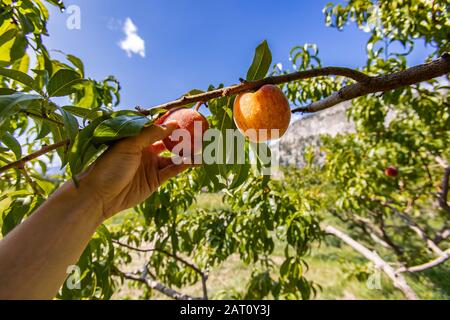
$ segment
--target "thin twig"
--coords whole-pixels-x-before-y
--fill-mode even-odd
[[[396,272],[400,273],[405,272],[409,272],[411,273],[423,271],[434,267],[438,265],[443,263],[449,259],[450,259],[450,249],[449,249],[445,251],[444,250],[443,254],[436,258],[426,263],[420,265],[409,267],[405,267],[399,268]]]
[[[208,299],[208,295],[206,283],[207,279],[208,279],[208,275],[198,267],[192,263],[170,252],[163,249],[155,248],[138,248],[124,243],[117,240],[112,240],[112,242],[120,246],[122,246],[134,251],[143,252],[159,252],[169,256],[181,262],[192,269],[196,272],[201,276],[202,283],[203,297],[205,300]]]
[[[227,96],[231,96],[239,93],[246,92],[258,89],[264,85],[269,84],[273,84],[275,85],[309,78],[325,76],[341,76],[349,78],[359,82],[365,83],[370,81],[371,77],[359,71],[348,68],[336,67],[327,67],[323,68],[320,68],[295,72],[293,73],[283,75],[266,77],[266,78],[254,81],[245,81],[241,83],[195,95],[183,96],[179,99],[152,107],[149,109],[160,108],[168,110],[186,105],[191,103],[200,102],[206,102],[212,99]],[[146,110],[144,114],[150,114],[150,110]]]
[[[442,209],[443,209],[448,213],[450,213],[450,206],[447,201],[448,194],[449,188],[450,167],[450,166],[449,166],[445,168],[444,175],[442,181],[441,191],[440,194],[439,199],[439,203]]]
[[[26,163],[42,155],[47,153],[60,147],[69,145],[70,141],[68,140],[63,140],[56,143],[49,145],[47,145],[36,151],[26,156],[25,156],[18,160],[10,163],[2,167],[0,167],[0,173],[2,173],[10,169],[15,168],[19,168],[23,167]]]
[[[163,249],[155,248],[148,248],[144,249],[131,246],[127,244],[121,242],[117,240],[112,240],[112,242],[120,246],[122,246],[134,251],[143,252],[159,252],[169,256],[181,262],[195,271],[200,274],[204,273],[203,272],[203,271],[198,268],[198,267],[184,259],[170,252]]]
[[[117,273],[127,279],[136,281],[140,282],[144,284],[148,287],[152,289],[156,290],[163,294],[176,300],[202,300],[202,298],[196,297],[191,296],[177,291],[166,286],[165,285],[154,280],[151,280],[141,275],[137,275],[133,273],[124,272],[117,269],[116,270]]]
[[[405,279],[402,275],[398,273],[384,260],[374,251],[372,251],[367,248],[360,243],[353,239],[345,233],[329,225],[325,225],[327,226],[323,226],[323,230],[328,234],[334,235],[339,238],[343,241],[361,254],[367,259],[371,261],[387,275],[392,281],[395,287],[401,290],[406,297],[411,300],[417,300],[418,298],[416,294],[413,290],[407,283]]]

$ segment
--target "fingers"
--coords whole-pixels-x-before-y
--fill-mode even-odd
[[[179,127],[176,121],[170,121],[163,125],[153,125],[144,128],[136,138],[136,142],[143,148],[153,144],[165,138],[170,135],[173,131]]]
[[[166,150],[166,148],[163,142],[161,141],[156,141],[158,142],[153,143],[151,147],[152,147],[152,151],[156,154],[159,154]]]
[[[158,172],[159,178],[159,183],[162,184],[169,179],[175,176],[193,166],[190,164],[181,164],[175,165],[177,164],[172,164],[165,167]]]
[[[202,163],[196,163],[191,159],[187,157],[181,158],[176,156],[172,157],[165,157],[159,156],[158,159],[158,168],[161,169],[171,165],[187,164],[191,166],[192,167],[198,167],[202,166]]]
[[[158,157],[158,169],[162,169],[166,167],[174,164],[173,159],[170,157]]]

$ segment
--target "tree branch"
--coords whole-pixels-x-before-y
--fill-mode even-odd
[[[191,296],[177,291],[166,286],[156,281],[148,279],[144,273],[140,276],[133,273],[123,272],[117,269],[117,273],[118,273],[122,276],[127,279],[136,281],[140,282],[144,284],[149,288],[156,290],[163,294],[176,300],[202,300],[202,298],[196,297]]]
[[[122,246],[128,248],[128,249],[140,252],[159,252],[169,256],[191,268],[201,276],[203,295],[203,299],[206,300],[208,299],[208,292],[206,282],[208,278],[208,275],[198,267],[192,263],[170,252],[163,249],[153,248],[144,249],[131,246],[122,242],[113,239],[112,242],[120,246]]]
[[[145,115],[149,115],[151,109],[162,108],[168,110],[184,106],[191,103],[200,102],[204,103],[212,99],[218,98],[226,96],[230,96],[245,92],[256,90],[267,84],[274,84],[274,85],[305,79],[316,77],[333,75],[346,77],[362,83],[369,82],[371,77],[359,71],[347,68],[339,67],[325,67],[323,68],[311,69],[278,76],[272,76],[262,79],[254,81],[245,81],[241,83],[195,95],[183,96],[177,100],[154,106],[147,110],[140,110],[141,113]]]
[[[392,209],[394,213],[408,225],[410,229],[414,231],[418,236],[422,238],[422,240],[426,242],[427,247],[432,251],[439,256],[443,254],[443,252],[439,247],[426,233],[420,226],[407,215],[400,212],[394,208],[389,206]]]
[[[314,102],[307,106],[293,109],[292,112],[297,112],[308,113],[320,111],[329,108],[342,102],[373,93],[379,92],[383,92],[425,81],[444,75],[450,72],[450,54],[446,53],[438,59],[428,63],[419,65],[391,74],[371,78],[369,82],[361,82],[343,87],[341,90],[322,100]]]
[[[435,243],[439,243],[446,239],[450,237],[450,229],[446,229],[446,227],[444,227],[436,236],[433,240]]]
[[[329,225],[322,227],[326,233],[333,235],[337,237],[346,243],[361,254],[366,258],[371,261],[387,275],[392,281],[395,287],[402,291],[406,298],[413,300],[417,300],[418,298],[416,294],[413,290],[407,283],[405,279],[402,275],[397,273],[391,266],[378,255],[375,251],[371,251],[367,248],[343,232]]]
[[[247,81],[227,87],[210,91],[195,95],[185,96],[173,101],[155,106],[149,109],[138,108],[139,112],[144,115],[151,115],[151,109],[160,108],[168,110],[197,102],[205,103],[210,100],[221,97],[228,96],[259,89],[262,85],[271,84],[276,85],[293,81],[323,76],[344,76],[358,82],[343,88],[329,97],[305,107],[294,108],[292,112],[299,112],[308,113],[323,110],[331,107],[341,102],[372,93],[386,91],[428,80],[447,74],[450,70],[450,53],[445,53],[442,57],[431,62],[415,66],[405,70],[391,74],[375,77],[370,77],[359,71],[347,68],[335,67],[329,67],[300,71],[284,75],[267,77],[256,81]],[[29,161],[47,152],[51,151],[68,143],[68,139],[64,143],[60,142],[39,150],[35,153],[0,168],[0,173],[12,168],[21,166],[25,162]]]
[[[392,250],[396,251],[397,249],[395,243],[393,246],[392,241],[387,241],[382,239],[382,238],[386,238],[387,235],[385,231],[373,224],[371,220],[367,218],[359,216],[359,215],[352,213],[352,216],[356,224],[355,225],[359,227],[365,233],[369,234],[372,239],[373,240],[377,243],[386,248],[392,249]],[[390,242],[391,244],[387,243]]]
[[[443,250],[439,248],[439,247],[428,235],[425,230],[418,225],[413,219],[406,214],[401,212],[394,207],[389,204],[384,202],[377,199],[372,199],[373,202],[376,202],[383,206],[390,209],[396,216],[405,222],[407,226],[417,234],[426,244],[428,248],[438,256],[443,255]]]
[[[423,264],[411,267],[403,267],[398,269],[397,271],[398,273],[405,272],[409,272],[411,273],[423,271],[431,268],[443,263],[450,258],[450,249],[447,249],[447,250],[443,252],[444,253],[435,259]]]
[[[70,142],[69,140],[65,140],[49,145],[47,145],[36,151],[26,156],[25,156],[18,160],[10,163],[4,166],[0,167],[0,173],[2,173],[10,169],[15,168],[22,168],[25,164],[26,163],[40,156],[58,148],[63,146],[67,146]]]
[[[450,166],[445,167],[444,175],[442,180],[441,193],[440,191],[439,203],[442,209],[446,211],[448,213],[450,213],[450,206],[447,201],[448,194],[449,188],[450,167]]]

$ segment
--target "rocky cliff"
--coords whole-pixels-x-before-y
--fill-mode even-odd
[[[280,165],[289,165],[302,166],[304,161],[303,156],[306,147],[310,146],[317,147],[320,145],[320,135],[327,134],[333,136],[339,133],[346,132],[353,132],[355,128],[353,123],[347,119],[345,110],[351,105],[348,101],[332,108],[310,115],[306,115],[295,121],[291,125],[287,133],[277,142],[272,147],[272,149],[278,147],[279,153]]]

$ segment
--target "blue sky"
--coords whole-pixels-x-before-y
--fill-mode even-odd
[[[285,67],[289,67],[288,57],[289,51],[293,46],[308,43],[316,43],[319,47],[323,65],[358,67],[365,63],[365,44],[369,35],[350,25],[342,32],[325,27],[322,9],[329,0],[277,1],[262,0],[256,1],[229,0],[224,1],[198,0],[194,1],[180,0],[176,1],[136,0],[72,0],[63,2],[67,5],[77,5],[81,10],[81,29],[67,29],[66,24],[69,15],[54,8],[50,9],[49,34],[46,43],[49,49],[59,49],[78,56],[84,60],[87,76],[100,80],[110,74],[115,75],[120,80],[122,87],[122,100],[120,108],[133,108],[138,105],[148,107],[175,99],[192,88],[206,89],[209,84],[232,84],[245,75],[252,60],[254,48],[266,38],[272,51],[273,63],[281,62]],[[125,44],[125,49],[136,44],[140,52],[131,55],[120,47],[120,42],[126,39],[124,29],[128,17],[132,21],[132,25],[128,24],[128,34],[132,36]],[[425,56],[425,50],[418,50],[411,59],[410,63],[421,63]],[[145,42],[145,58],[140,47]],[[138,31],[131,30],[134,24]]]

